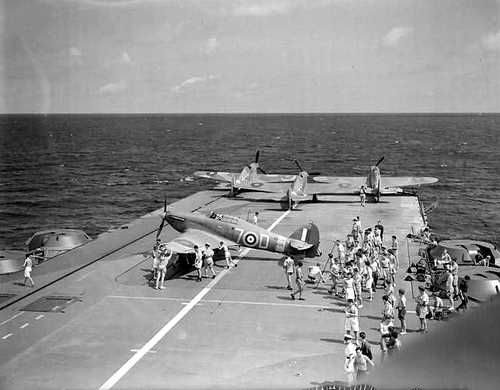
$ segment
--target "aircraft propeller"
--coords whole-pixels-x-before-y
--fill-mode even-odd
[[[265,170],[260,167],[258,162],[260,157],[260,150],[257,150],[256,152],[255,159],[254,163],[257,164],[257,170],[260,172],[258,173],[267,174]],[[251,167],[247,165],[248,168],[252,168]]]
[[[297,166],[299,170],[299,171],[304,172],[308,172],[306,173],[310,176],[318,176],[322,174],[319,172],[309,172],[305,171],[298,161],[299,160],[294,159],[294,161]]]
[[[385,156],[382,156],[375,165],[375,167],[377,167],[382,163],[385,158]]]
[[[162,231],[166,220],[167,206],[167,200],[165,195],[164,202],[164,215],[163,215],[161,223],[157,231],[156,238],[157,241]]]

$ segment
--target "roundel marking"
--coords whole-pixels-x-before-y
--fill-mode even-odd
[[[252,247],[256,246],[258,241],[257,238],[256,234],[252,232],[246,232],[243,238],[245,244],[251,247]]]

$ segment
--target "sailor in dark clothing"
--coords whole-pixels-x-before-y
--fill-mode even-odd
[[[381,222],[381,220],[378,220],[378,222],[375,226],[375,228],[379,230],[380,232],[380,236],[383,243],[383,241],[384,227]]]
[[[469,300],[467,295],[468,289],[468,282],[470,279],[469,275],[467,275],[462,279],[461,279],[458,285],[458,289],[459,291],[458,295],[461,300],[461,304],[457,307],[457,312],[461,309],[466,310],[467,308],[468,300]]]

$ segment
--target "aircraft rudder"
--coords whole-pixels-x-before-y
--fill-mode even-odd
[[[295,239],[315,245],[319,244],[319,240],[320,236],[318,227],[312,222],[302,226],[295,230],[289,237]]]

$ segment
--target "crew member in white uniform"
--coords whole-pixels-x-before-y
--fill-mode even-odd
[[[202,275],[201,270],[203,263],[203,253],[196,244],[195,246],[194,244],[195,257],[194,266],[197,271],[197,280],[200,281],[202,280]]]
[[[219,245],[219,249],[223,251],[224,253],[226,264],[226,268],[228,268],[231,266],[237,267],[237,263],[235,263],[232,259],[230,252],[227,245],[222,241],[220,241]]]
[[[205,256],[204,276],[208,278],[208,270],[209,268],[212,274],[212,278],[216,278],[216,274],[213,268],[214,262],[213,260],[214,252],[210,247],[210,244],[206,243],[205,246],[204,256]]]
[[[167,247],[165,243],[159,246],[160,251],[159,262],[158,266],[158,270],[156,282],[156,289],[165,289],[164,281],[167,271],[168,264],[173,254],[171,250]]]
[[[24,267],[24,284],[26,287],[28,279],[32,283],[30,287],[34,287],[34,282],[31,276],[32,269],[33,265],[32,255],[26,255],[26,257],[23,265]]]

